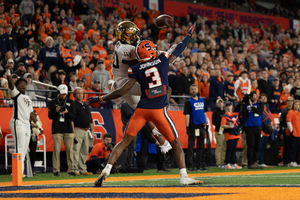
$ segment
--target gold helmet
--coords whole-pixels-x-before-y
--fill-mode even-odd
[[[133,44],[137,41],[140,30],[138,28],[133,22],[129,21],[124,21],[119,23],[116,29],[116,35],[118,39],[121,43],[129,44]]]

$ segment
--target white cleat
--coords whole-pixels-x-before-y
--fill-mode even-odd
[[[165,154],[170,150],[172,149],[172,147],[168,141],[166,139],[164,143],[164,144],[160,146],[161,150],[162,153]]]
[[[103,172],[99,175],[94,184],[96,187],[102,187],[103,185],[104,180],[109,176],[109,173],[107,171],[103,170]]]
[[[183,185],[194,185],[203,184],[203,181],[201,181],[195,180],[189,177],[183,177],[185,178],[180,178],[180,184]]]

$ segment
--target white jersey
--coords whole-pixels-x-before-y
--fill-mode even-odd
[[[28,96],[21,93],[14,87],[13,91],[9,89],[9,93],[12,100],[13,99],[14,104],[13,105],[13,109],[12,118],[17,119],[24,124],[29,125],[30,125],[30,121],[29,123],[30,117],[30,113],[33,112],[33,108],[31,99]]]
[[[118,41],[115,47],[114,56],[113,66],[112,70],[113,78],[114,81],[118,81],[121,78],[127,78],[128,76],[128,71],[129,65],[127,64],[122,63],[122,60],[128,60],[126,61],[136,60],[135,50],[135,46],[127,44],[123,44],[119,41]]]

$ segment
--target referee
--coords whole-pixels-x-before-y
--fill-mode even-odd
[[[75,102],[75,107],[76,113],[74,121],[75,133],[75,137],[78,142],[76,145],[75,143],[73,148],[74,162],[74,170],[76,175],[92,175],[93,173],[87,171],[87,167],[85,163],[87,159],[89,152],[89,135],[88,130],[91,129],[91,134],[93,137],[94,133],[93,124],[89,107],[86,103],[83,103],[83,98],[84,94],[83,91],[84,90],[79,87],[78,87],[74,90]]]
[[[11,70],[14,66],[14,61],[11,59],[9,59],[7,64],[5,68],[6,68],[6,72],[8,81],[9,89],[9,94],[13,101],[13,111],[12,118],[10,121],[10,127],[14,142],[16,149],[16,153],[22,153],[22,173],[24,170],[24,161],[27,151],[30,139],[31,134],[30,123],[30,119],[36,124],[42,134],[43,130],[40,123],[38,122],[35,114],[33,110],[32,102],[29,96],[25,95],[27,82],[24,78],[19,78],[14,85],[11,75]],[[26,177],[23,173],[23,178]]]

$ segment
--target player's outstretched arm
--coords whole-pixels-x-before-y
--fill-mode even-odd
[[[12,90],[14,89],[14,83],[11,76],[11,69],[13,69],[14,65],[12,62],[7,62],[9,63],[5,66],[6,70],[7,77],[9,89]]]
[[[196,25],[196,23],[194,23],[192,27],[191,27],[187,33],[186,37],[178,44],[172,53],[169,60],[169,63],[172,63],[185,49],[188,44],[189,40],[193,33]]]
[[[134,65],[139,63],[139,61],[135,59],[136,60],[124,60],[123,58],[122,62],[123,64]]]
[[[122,86],[122,87],[104,96],[100,96],[90,97],[88,98],[89,102],[89,104],[100,101],[100,102],[105,101],[107,101],[115,99],[120,97],[127,93],[133,86],[135,84],[136,80],[137,79],[131,78]]]

